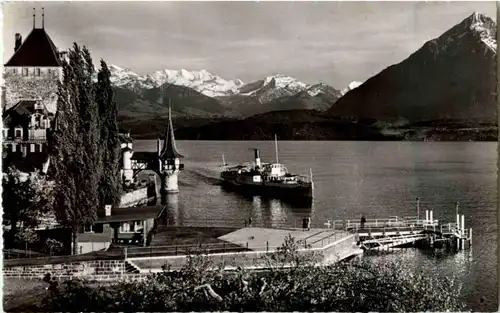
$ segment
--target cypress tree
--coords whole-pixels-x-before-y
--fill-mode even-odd
[[[85,47],[82,49],[75,43],[68,53],[68,61],[63,61],[63,78],[59,85],[57,111],[51,141],[51,152],[53,161],[55,186],[54,191],[54,200],[56,215],[59,221],[64,225],[71,228],[73,233],[73,254],[78,253],[76,238],[76,234],[85,224],[94,222],[97,215],[97,208],[99,204],[98,188],[102,172],[102,151],[100,147],[100,128],[98,114],[98,109],[95,99],[95,87],[93,81],[94,69],[89,51]]]
[[[120,164],[121,151],[119,133],[117,121],[118,109],[116,104],[110,78],[111,74],[105,61],[101,60],[101,67],[98,74],[98,79],[96,89],[96,103],[97,101],[100,120],[100,132],[101,146],[103,150],[102,156],[103,168],[101,179],[99,185],[99,200],[102,207],[107,204],[117,205],[120,199],[121,189]]]

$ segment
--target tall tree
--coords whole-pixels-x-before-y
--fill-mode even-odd
[[[7,169],[3,176],[2,189],[3,225],[7,228],[4,234],[5,246],[11,246],[16,238],[23,237],[23,232],[29,232],[37,226],[40,221],[40,217],[49,212],[52,207],[51,202],[52,198],[51,194],[53,185],[48,182],[38,172],[32,173],[27,177],[23,177],[22,173],[14,167]]]
[[[120,144],[119,131],[117,121],[118,110],[116,102],[114,100],[114,94],[110,78],[111,74],[107,65],[104,60],[101,60],[101,67],[98,74],[98,79],[96,87],[96,103],[97,101],[100,120],[100,128],[101,147],[103,148],[102,157],[103,168],[101,178],[99,185],[99,198],[101,207],[107,204],[117,205],[119,203],[121,191],[120,160],[121,149]]]
[[[100,147],[100,128],[98,114],[98,107],[95,100],[95,87],[93,80],[95,72],[90,53],[85,47],[81,48],[75,43],[72,49],[68,50],[68,59],[63,62],[63,77],[58,89],[58,97],[57,110],[51,142],[51,153],[53,157],[54,179],[54,201],[57,219],[64,225],[72,229],[73,253],[77,255],[77,231],[87,223],[93,223],[96,219],[99,202],[98,188],[102,172],[102,151]]]

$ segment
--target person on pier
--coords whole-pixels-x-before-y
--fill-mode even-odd
[[[361,229],[365,229],[364,228],[366,222],[366,219],[364,215],[361,217],[361,221],[360,223]]]

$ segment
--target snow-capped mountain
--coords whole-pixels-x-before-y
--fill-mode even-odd
[[[490,18],[485,15],[478,12],[476,12],[469,17],[470,23],[469,29],[476,33],[484,44],[494,52],[496,53],[497,46],[496,37],[496,25],[494,21]]]
[[[275,75],[269,76],[262,80],[255,81],[251,83],[242,86],[238,89],[238,93],[241,95],[253,97],[257,98],[259,102],[264,103],[281,97],[294,95],[305,90],[310,86],[292,77],[279,74]]]
[[[135,88],[156,88],[166,83],[181,86],[189,87],[207,96],[211,97],[222,96],[237,93],[239,88],[244,84],[240,79],[231,80],[226,80],[205,70],[197,71],[189,71],[184,69],[178,70],[172,70],[166,69],[157,71],[151,74],[141,76],[132,71],[112,64],[110,68],[112,83],[116,86],[130,89]]]
[[[189,87],[209,97],[218,97],[238,95],[247,96],[258,98],[259,102],[265,102],[273,100],[280,97],[294,95],[305,90],[310,86],[292,77],[278,74],[277,75],[269,76],[262,80],[255,81],[245,85],[240,79],[226,80],[205,70],[196,71],[163,69],[147,75],[140,75],[130,70],[111,64],[110,69],[112,82],[115,86],[134,90],[138,88],[145,88],[147,89],[156,88],[166,83],[181,86]]]
[[[439,121],[443,120],[497,122],[496,89],[497,82],[496,73],[496,23],[488,16],[475,12],[437,38],[429,40],[419,49],[402,62],[390,66],[338,100],[329,111],[333,116],[346,116],[359,119],[371,119],[392,121],[404,119],[410,121]]]
[[[352,81],[346,88],[341,91],[341,94],[344,95],[348,92],[358,87],[363,84],[362,82],[354,81]]]

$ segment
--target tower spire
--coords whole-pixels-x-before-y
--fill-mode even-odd
[[[33,8],[33,29],[35,29],[35,25],[36,15],[35,8]]]
[[[183,157],[178,151],[175,142],[174,130],[173,126],[171,110],[171,100],[169,96],[168,101],[168,116],[167,129],[165,134],[163,148],[160,153],[160,157],[171,158],[176,158]],[[163,86],[162,89],[163,91]]]
[[[44,9],[42,6],[42,29],[44,29]]]

